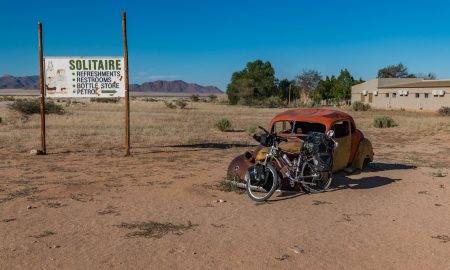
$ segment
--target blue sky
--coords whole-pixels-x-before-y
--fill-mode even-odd
[[[259,59],[272,62],[278,77],[292,79],[304,69],[317,69],[323,75],[337,74],[341,68],[348,68],[353,75],[367,80],[375,77],[378,69],[387,65],[402,62],[409,67],[410,72],[433,72],[440,78],[450,78],[450,21],[448,17],[450,5],[447,1],[384,1],[309,1],[229,0],[225,1],[201,0],[183,1],[179,0],[151,1],[100,0],[54,1],[12,1],[0,0],[2,8],[0,50],[0,74],[25,75],[38,74],[37,51],[37,22],[42,20],[44,32],[44,54],[50,56],[77,55],[95,55],[114,56],[123,54],[121,31],[121,10],[127,10],[128,38],[131,82],[137,83],[159,79],[172,80],[178,79],[206,85],[215,85],[225,91],[233,72],[242,69],[248,61]]]

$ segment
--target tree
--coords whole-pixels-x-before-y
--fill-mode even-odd
[[[415,75],[417,78],[421,78],[425,80],[436,80],[437,78],[437,76],[433,73],[424,74],[422,73],[418,73]]]
[[[252,62],[248,62],[246,66],[243,70],[233,73],[230,84],[227,87],[227,94],[231,104],[243,103],[247,104],[254,99],[260,100],[277,94],[277,81],[275,77],[275,72],[270,62],[264,62],[260,60],[257,60]]]
[[[312,70],[305,70],[300,74],[296,76],[296,80],[297,86],[301,89],[302,93],[298,95],[305,101],[309,101],[309,99],[312,95],[313,91],[316,90],[317,87],[322,78],[319,72],[311,69]]]
[[[332,99],[332,97],[331,90],[335,80],[336,80],[335,76],[332,76],[331,78],[327,76],[325,79],[320,81],[316,89],[313,93],[312,98],[314,102],[314,103],[319,104],[323,100]]]
[[[400,63],[396,65],[391,65],[383,68],[378,71],[378,78],[414,78],[417,77],[413,74],[408,73],[408,70],[406,66],[405,66],[401,63]]]
[[[296,98],[298,98],[298,87],[296,87],[295,82],[294,80],[283,79],[278,82],[278,96],[282,98],[284,100],[289,100],[289,91],[290,93],[290,97],[291,101]]]
[[[332,76],[330,77],[326,76],[325,80],[321,80],[318,85],[312,96],[314,103],[319,103],[323,100],[333,100],[337,101],[346,100],[351,98],[351,86],[365,82],[361,79],[355,81],[350,72],[346,69],[342,69],[338,77]]]

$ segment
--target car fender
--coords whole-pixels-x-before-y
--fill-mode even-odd
[[[227,180],[230,180],[240,182],[245,182],[245,175],[249,167],[250,167],[255,164],[254,159],[253,152],[247,152],[245,153],[240,155],[234,158],[230,163],[228,167],[227,174]]]
[[[365,160],[368,159],[372,163],[374,154],[373,150],[372,143],[366,138],[362,138],[358,146],[358,148],[353,161],[352,163],[352,167],[358,169],[362,169],[364,165]]]

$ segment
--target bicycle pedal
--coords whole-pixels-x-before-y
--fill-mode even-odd
[[[291,188],[294,188],[295,186],[295,182],[291,180],[290,179],[290,184]]]

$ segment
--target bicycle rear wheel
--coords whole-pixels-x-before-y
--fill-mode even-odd
[[[314,169],[313,163],[313,159],[311,158],[306,160],[303,165],[301,171],[301,175],[303,179],[302,185],[306,192],[311,193],[317,193],[322,192],[329,188],[332,180],[332,170],[325,171],[323,172],[319,172]]]

